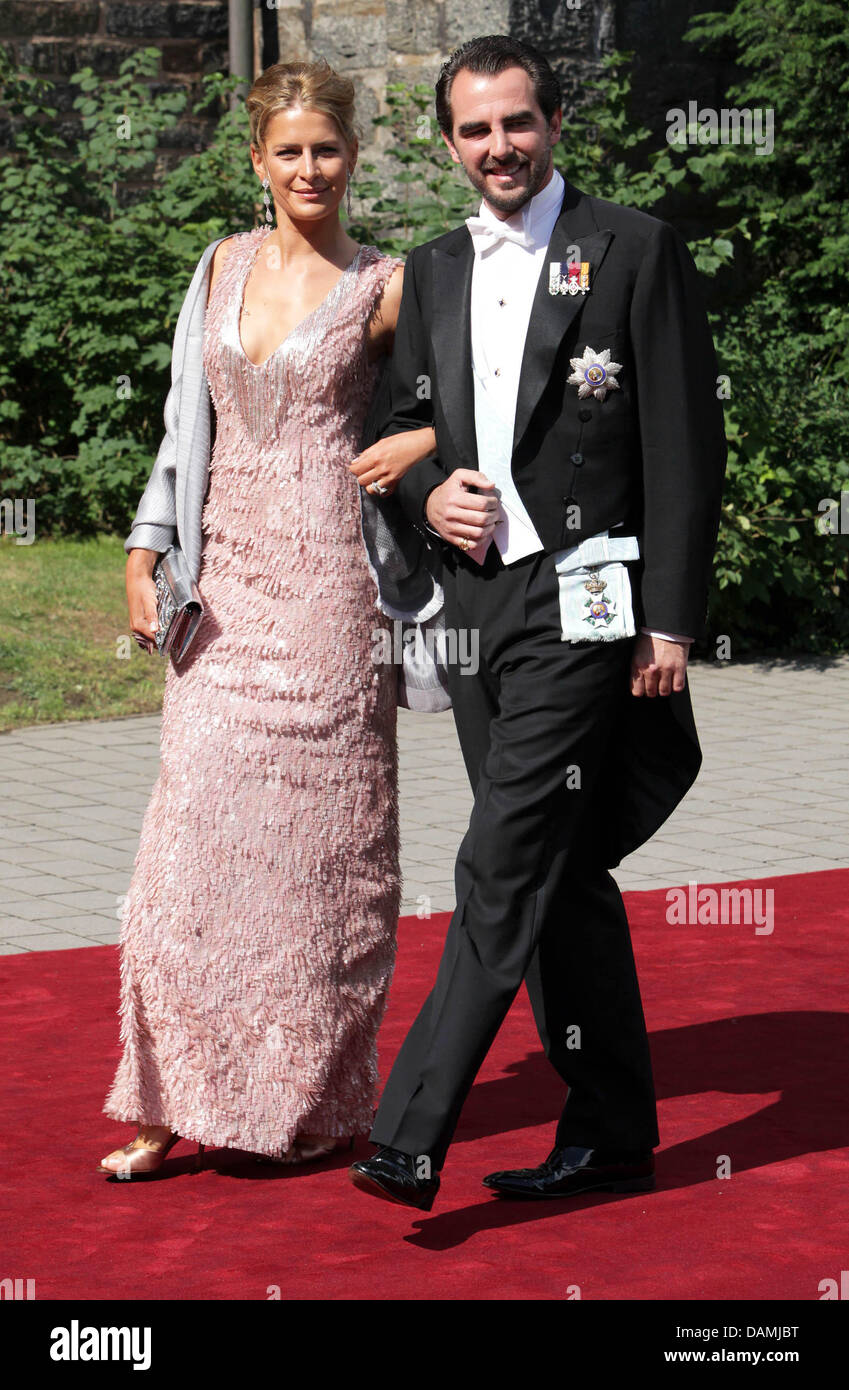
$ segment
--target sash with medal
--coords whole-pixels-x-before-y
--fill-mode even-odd
[[[555,552],[555,568],[558,578],[562,641],[611,641],[635,635],[635,630],[630,579],[625,562],[639,558],[639,544],[636,536],[610,538],[606,532],[590,538],[572,548]]]

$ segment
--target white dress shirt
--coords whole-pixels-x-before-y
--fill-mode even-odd
[[[509,537],[509,546],[499,539],[498,546],[506,563],[544,548],[515,486],[510,467],[513,429],[521,368],[534,296],[546,259],[548,245],[561,208],[565,184],[556,168],[546,185],[522,207],[506,219],[499,219],[483,200],[477,216],[466,220],[475,247],[471,289],[471,342],[480,471],[493,479],[501,498],[500,514]],[[668,640],[688,642],[692,639],[642,628],[643,632]],[[481,562],[492,539],[486,546],[474,547]]]
[[[561,208],[565,183],[556,169],[547,184],[517,212],[501,221],[483,201],[477,218],[468,219],[475,252],[471,292],[471,338],[473,370],[489,395],[497,402],[500,416],[510,421],[512,433],[524,349],[534,296],[546,257],[548,245]],[[500,238],[506,233],[520,236],[525,244]]]
[[[517,489],[511,470],[512,444],[517,396],[525,343],[533,300],[549,241],[560,210],[564,186],[561,176],[555,170],[547,185],[521,209],[506,219],[498,219],[484,201],[477,217],[466,220],[475,247],[471,287],[471,343],[479,469],[496,484],[500,504],[495,536],[487,545],[473,548],[473,557],[482,559],[490,544],[496,545],[506,565],[544,548]]]

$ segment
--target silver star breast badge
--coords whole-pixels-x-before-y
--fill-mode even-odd
[[[587,345],[582,357],[569,359],[574,372],[567,379],[568,384],[578,386],[578,398],[585,398],[591,395],[603,401],[608,391],[621,389],[616,377],[623,365],[611,361],[610,350],[606,349],[599,353]]]

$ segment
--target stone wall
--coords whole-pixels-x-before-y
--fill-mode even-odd
[[[104,78],[114,75],[123,59],[139,46],[153,46],[163,50],[156,88],[188,90],[192,101],[198,95],[202,74],[227,67],[228,41],[228,0],[182,0],[178,3],[162,3],[157,0],[0,0],[0,41],[18,64],[30,68],[56,85],[52,101],[61,113],[61,133],[72,137],[79,127],[71,106],[78,89],[69,83],[70,74],[88,66]],[[163,137],[162,159],[169,163],[189,149],[202,148],[210,130],[210,123],[187,114],[177,128]],[[0,147],[9,144],[9,121],[0,113]]]
[[[601,59],[615,47],[635,50],[634,84],[636,113],[652,130],[662,130],[665,110],[693,98],[714,104],[730,64],[682,44],[681,36],[693,12],[730,6],[734,0],[255,0],[256,70],[277,59],[321,56],[356,79],[359,94],[358,115],[368,137],[362,151],[366,157],[379,156],[370,136],[370,118],[379,113],[387,80],[433,83],[445,55],[474,34],[511,33],[539,45],[557,69],[563,83],[566,116],[580,104],[600,70]],[[53,80],[65,130],[73,132],[71,72],[88,65],[105,77],[114,73],[125,55],[140,44],[160,47],[163,55],[157,86],[188,88],[194,97],[203,73],[227,67],[228,0],[0,0],[0,40],[18,60]],[[202,146],[210,126],[188,115],[163,142],[162,159],[174,160],[184,151]],[[8,129],[0,115],[0,147],[7,143]]]
[[[563,81],[566,104],[569,110],[580,101],[582,88],[599,70],[600,58],[614,46],[615,8],[612,0],[585,0],[578,10],[559,0],[402,0],[275,0],[271,7],[277,11],[280,61],[321,56],[356,80],[358,117],[368,138],[371,117],[379,114],[387,81],[423,82],[433,86],[443,59],[462,42],[479,34],[512,33],[539,45],[557,68]],[[381,166],[380,143],[389,137],[385,134],[365,139],[360,154]]]
[[[615,8],[612,0],[586,0],[577,11],[560,0],[469,0],[459,4],[454,0],[282,0],[277,0],[280,59],[285,61],[300,56],[324,56],[335,67],[352,75],[359,86],[361,118],[365,122],[379,110],[382,91],[387,81],[434,82],[443,60],[452,49],[477,34],[512,33],[540,45],[557,67],[563,80],[567,104],[578,102],[584,83],[599,71],[599,59],[614,46]]]
[[[666,110],[693,98],[714,103],[731,70],[727,61],[702,54],[681,40],[691,16],[699,11],[730,8],[734,0],[423,0],[265,0],[277,14],[280,60],[324,55],[335,68],[350,74],[358,84],[360,117],[367,130],[370,117],[378,113],[386,81],[434,82],[444,57],[465,40],[479,34],[510,33],[540,47],[559,74],[563,87],[565,120],[580,105],[600,73],[602,59],[616,48],[634,50],[634,113],[655,132],[664,130]]]

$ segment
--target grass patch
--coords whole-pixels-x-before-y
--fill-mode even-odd
[[[16,545],[14,536],[2,536],[0,548],[0,731],[40,723],[118,717],[160,711],[166,664],[156,653],[149,656],[139,649],[130,633],[124,579],[126,557],[121,536],[98,536],[87,540],[42,538],[29,545]]]

